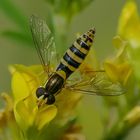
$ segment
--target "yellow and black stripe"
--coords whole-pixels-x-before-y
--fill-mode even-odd
[[[56,70],[57,73],[59,73],[59,71],[63,71],[64,72],[66,76],[65,78],[63,77],[64,79],[69,77],[80,65],[83,61],[88,53],[93,42],[93,38],[94,38],[95,31],[94,29],[90,29],[87,33],[84,34],[75,41],[72,45],[66,52],[61,60],[61,61]]]

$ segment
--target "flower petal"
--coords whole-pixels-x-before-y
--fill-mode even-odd
[[[109,62],[105,62],[104,65],[105,70],[108,76],[110,77],[111,81],[116,82],[118,81],[118,75],[119,77],[118,69],[117,69],[115,64],[108,61]]]
[[[124,121],[126,122],[130,125],[137,125],[140,121],[140,106],[136,106],[125,116]]]
[[[10,123],[10,120],[14,120],[13,109],[13,101],[11,97],[7,94],[6,93],[2,93],[1,95],[4,100],[5,100],[6,104],[4,109],[0,111],[0,128],[6,126],[9,121]]]
[[[123,39],[119,36],[115,36],[113,39],[113,43],[114,47],[115,47],[119,50],[117,50],[117,54],[115,59],[117,59],[114,61],[118,62],[122,63],[122,62],[126,61],[127,55],[126,48],[127,50],[127,41],[121,40]]]
[[[28,96],[33,92],[35,92],[35,90],[38,86],[38,82],[39,83],[36,77],[33,72],[31,74],[31,70],[30,72],[24,65],[24,67],[19,65],[18,68],[17,67],[13,73],[12,82],[12,87],[14,98],[17,101],[23,99]]]
[[[47,105],[49,106],[46,105],[40,108],[39,109],[38,114],[37,112],[35,123],[39,130],[41,129],[55,117],[57,113],[57,109],[55,105]]]
[[[15,101],[16,100],[20,100],[26,97],[30,94],[30,90],[28,86],[26,81],[25,80],[23,75],[20,74],[22,73],[16,72],[13,74],[12,81],[12,89]]]
[[[26,99],[19,100],[15,103],[14,110],[15,117],[17,122],[22,129],[25,130],[29,128],[29,127],[33,125],[34,121],[36,115],[38,110],[37,103],[35,103],[35,100],[33,95],[31,95],[25,98]]]
[[[107,74],[113,83],[114,82],[121,82],[124,86],[128,80],[128,79],[130,76],[132,72],[132,68],[131,67],[128,63],[116,64],[112,62],[107,61],[104,63],[104,67]]]
[[[63,125],[69,122],[69,120],[70,120],[76,117],[76,116],[74,112],[77,105],[83,96],[83,95],[77,92],[77,93],[74,91],[70,91],[66,89],[65,89],[60,93],[62,94],[58,94],[56,98],[56,103],[55,103],[58,109],[58,111],[57,115],[55,119],[56,119],[58,124],[59,122],[62,126]]]
[[[129,41],[129,42],[132,46],[133,47],[135,48],[140,46],[139,43],[140,45],[140,21],[138,13],[137,6],[135,2],[136,1],[128,1],[124,7],[121,14],[119,22],[118,31],[119,35],[125,39]]]

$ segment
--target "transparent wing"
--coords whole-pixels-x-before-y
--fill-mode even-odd
[[[45,21],[41,19],[40,18],[33,15],[32,15],[30,19],[30,27],[33,39],[35,46],[37,52],[41,63],[43,67],[44,71],[46,71],[48,75],[49,75],[51,71],[50,68],[50,64],[52,65],[58,62],[55,62],[57,57],[55,45],[54,41],[54,37],[53,37],[51,32]]]
[[[65,88],[78,92],[85,94],[93,95],[106,96],[118,96],[125,93],[125,91],[121,84],[118,82],[119,83],[114,83],[110,81],[105,72],[99,72],[101,71],[94,73],[94,75],[90,77],[85,77],[84,79],[84,77],[80,79],[77,81],[73,80],[75,81],[70,81],[70,82],[66,84]]]

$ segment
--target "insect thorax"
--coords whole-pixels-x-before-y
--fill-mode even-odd
[[[55,94],[59,92],[62,88],[64,83],[64,79],[59,75],[60,74],[54,73],[49,79],[46,85],[45,86],[46,92],[48,92],[50,94]]]

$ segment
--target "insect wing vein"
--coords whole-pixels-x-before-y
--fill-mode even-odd
[[[47,71],[48,76],[50,72],[49,67],[50,67],[50,63],[52,63],[52,59],[51,61],[52,56],[50,55],[56,55],[56,53],[54,39],[50,30],[45,21],[33,15],[32,15],[30,19],[30,26],[33,39],[35,46],[37,52],[42,65],[44,70]]]
[[[92,77],[87,77],[89,78],[85,80],[83,79],[78,82],[75,83],[70,85],[69,87],[68,84],[66,88],[70,90],[76,91],[84,94],[94,95],[105,96],[118,96],[125,93],[125,91],[122,86],[119,82],[115,83],[114,83],[110,81],[105,73],[106,72],[101,72],[103,73],[99,73]]]

